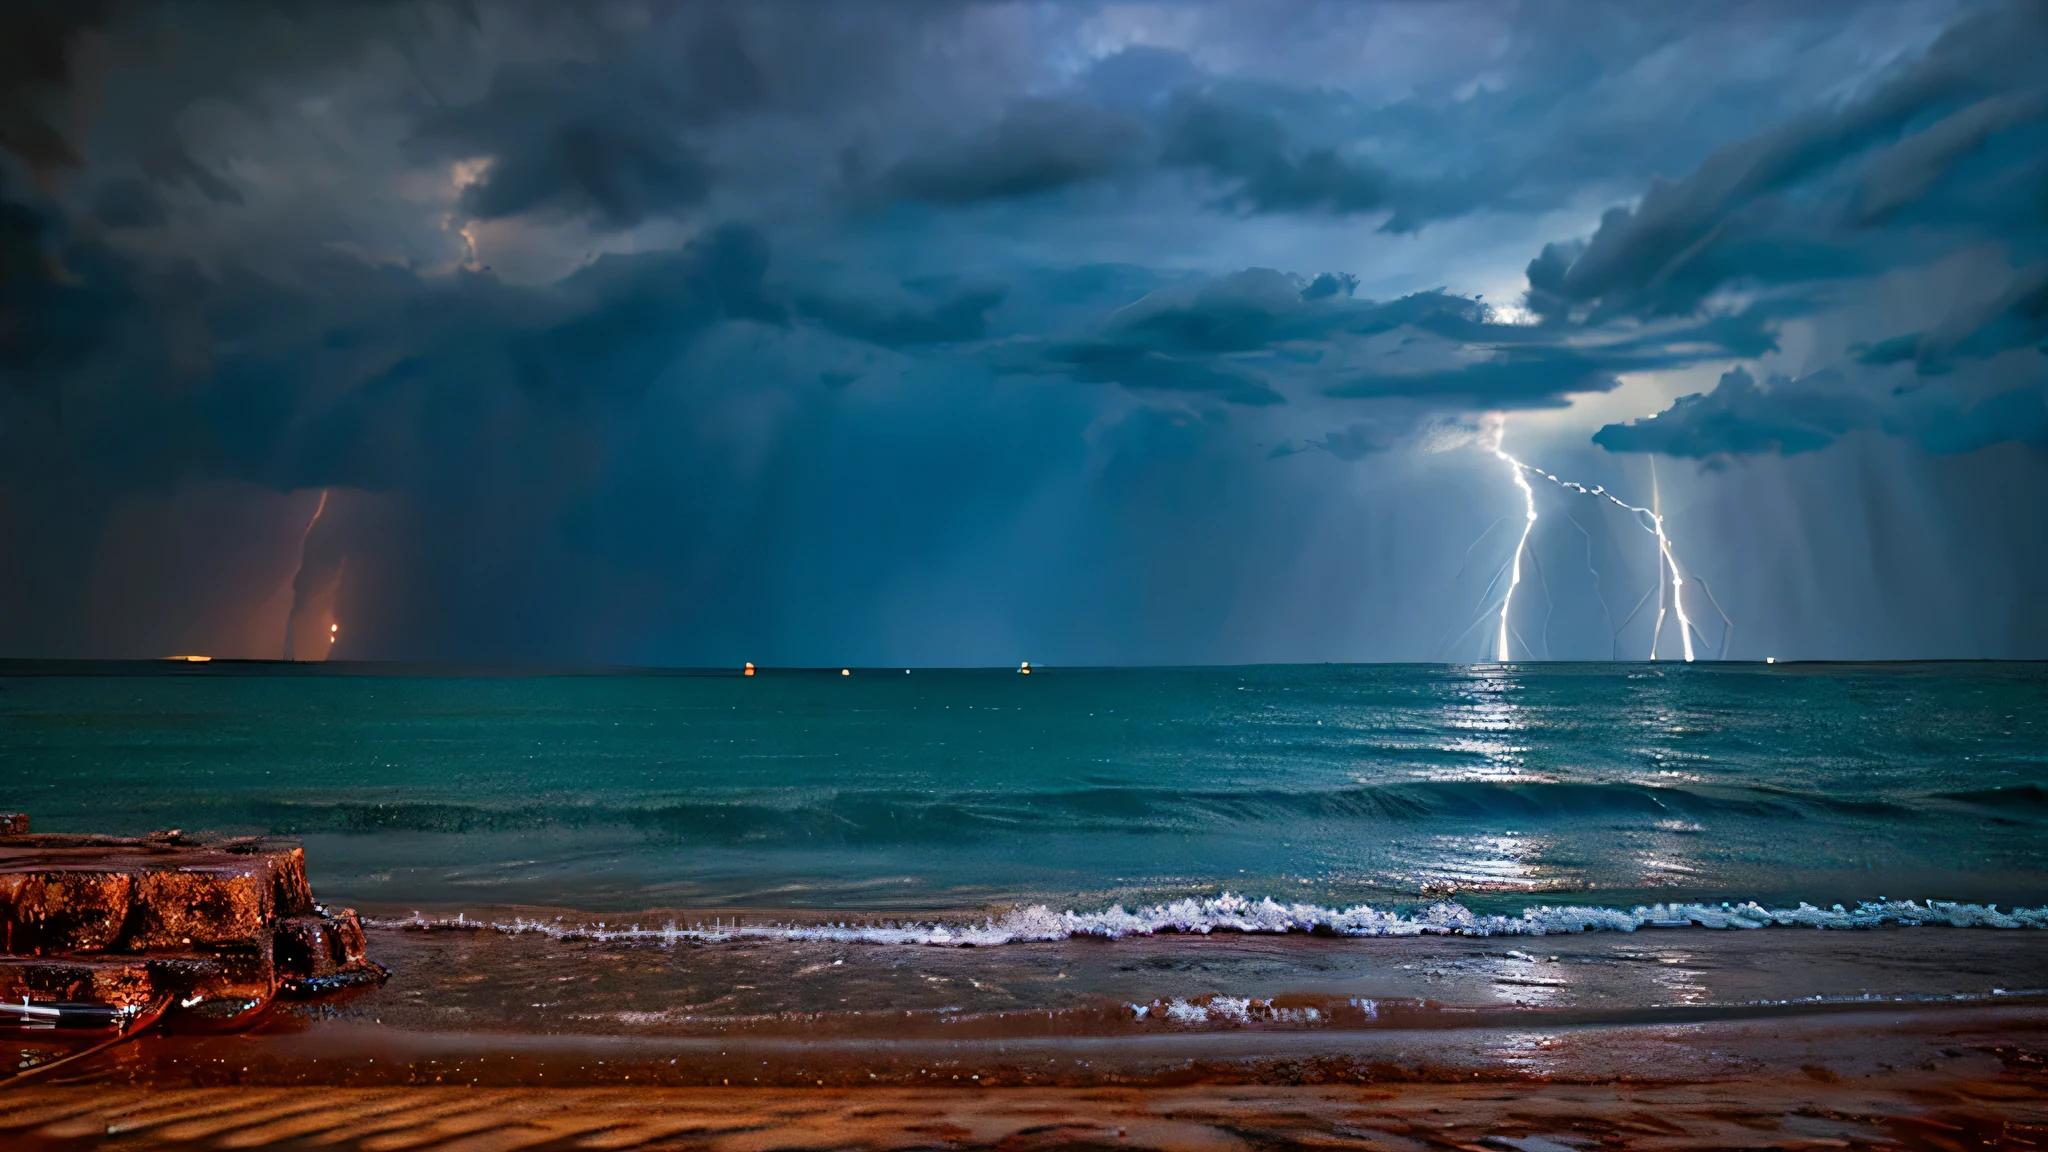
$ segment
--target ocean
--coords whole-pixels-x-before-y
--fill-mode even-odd
[[[1070,1080],[1194,1059],[1171,1035],[1250,1031],[1316,1053],[1342,1033],[1358,1061],[1436,1061],[1433,1027],[1481,1028],[1477,1049],[1516,1067],[1530,1030],[1684,1024],[1870,1007],[2048,1004],[2048,664],[1638,664],[978,670],[858,669],[542,674],[344,665],[12,665],[0,669],[0,810],[28,811],[38,830],[289,835],[303,839],[317,897],[364,911],[390,984],[316,1013],[321,1045],[414,1043],[428,1069],[449,1036],[596,1036],[639,1045],[644,1074],[710,1076],[737,1041],[855,1044],[830,1060],[808,1046],[742,1068],[749,1080],[810,1084],[820,1063],[878,1075],[872,1042],[923,1044],[888,1057],[903,1076],[1003,1066],[999,1046],[1034,1036],[1138,1044],[1123,1055],[1048,1056]]]
[[[2032,664],[1784,665],[1659,663],[1508,666],[1286,666],[1188,669],[856,670],[548,675],[433,675],[344,667],[126,665],[102,674],[0,676],[0,805],[31,813],[39,830],[138,833],[161,829],[302,836],[318,892],[331,901],[426,911],[474,902],[620,912],[668,908],[933,916],[1004,905],[1090,913],[1228,896],[1320,907],[1401,909],[1448,900],[1482,915],[1518,915],[1525,907],[1751,903],[1770,909],[1906,900],[2031,907],[2048,901],[2048,666]]]

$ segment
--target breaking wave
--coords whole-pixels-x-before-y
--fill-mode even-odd
[[[503,921],[414,917],[369,921],[373,927],[406,930],[475,930],[611,943],[675,944],[754,940],[976,947],[1088,937],[1116,938],[1177,933],[1317,934],[1352,937],[1481,936],[1532,936],[1674,927],[1737,929],[1788,927],[1846,930],[1917,926],[2014,929],[2048,929],[2048,906],[2000,911],[1997,906],[1939,901],[1885,901],[1824,908],[1802,902],[1795,908],[1767,908],[1754,902],[1717,904],[1679,903],[1638,906],[1629,910],[1592,906],[1530,907],[1517,916],[1479,914],[1456,902],[1442,902],[1407,911],[1359,905],[1341,909],[1229,895],[1191,899],[1128,910],[1118,906],[1097,912],[1058,912],[1039,904],[972,922],[693,923],[687,926],[670,921],[657,928],[517,918]]]

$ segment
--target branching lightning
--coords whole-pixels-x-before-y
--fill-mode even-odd
[[[1607,501],[1629,513],[1634,521],[1657,540],[1659,573],[1653,588],[1657,595],[1658,613],[1651,644],[1650,660],[1655,661],[1666,611],[1676,614],[1685,662],[1695,660],[1694,637],[1699,632],[1686,611],[1683,594],[1685,580],[1665,527],[1652,468],[1653,507],[1645,508],[1627,503],[1604,488],[1569,481],[1520,460],[1504,450],[1505,420],[1495,422],[1492,450],[1496,457],[1510,466],[1514,480],[1525,498],[1526,524],[1512,559],[1508,587],[1500,606],[1497,645],[1497,661],[1509,661],[1509,612],[1515,588],[1520,582],[1523,557],[1538,517],[1533,490],[1524,473],[1533,473],[1565,489]],[[1666,604],[1663,587],[1668,574],[1671,602]],[[1721,612],[1730,632],[1733,623]]]

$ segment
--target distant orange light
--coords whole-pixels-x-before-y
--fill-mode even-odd
[[[842,668],[842,676],[850,676],[850,669]]]
[[[213,657],[206,655],[178,655],[164,658],[171,661],[178,661],[196,663],[200,663],[209,662]]]
[[[756,671],[753,663],[747,662],[744,667],[743,676],[754,676]]]
[[[1032,672],[1028,661],[1025,661],[1020,664],[1019,674],[1029,675]]]

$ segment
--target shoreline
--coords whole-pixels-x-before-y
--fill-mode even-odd
[[[1093,912],[1057,911],[1049,905],[1012,903],[910,914],[840,909],[651,909],[603,914],[544,906],[443,905],[436,916],[415,905],[408,914],[366,915],[365,925],[399,931],[490,931],[505,935],[538,935],[562,941],[661,945],[723,943],[744,939],[950,947],[994,947],[1092,937],[1107,940],[1174,935],[1302,935],[1363,939],[1437,936],[1527,938],[1681,929],[1748,932],[1776,927],[1859,932],[1918,927],[2048,930],[2048,906],[2008,908],[1956,901],[1879,900],[1822,908],[1802,901],[1796,908],[1675,900],[1624,909],[1607,905],[1562,903],[1525,906],[1519,915],[1479,912],[1450,896],[1401,903],[1331,906],[1224,894],[1125,907],[1119,903]]]
[[[1729,932],[1701,928],[1529,938],[1425,937],[1375,938],[1227,933],[1064,939],[979,948],[809,940],[621,941],[501,933],[488,928],[394,929],[371,923],[370,950],[392,970],[390,981],[322,1009],[329,1019],[379,1021],[401,1030],[641,1036],[1125,1036],[1180,1031],[1291,1030],[1309,1034],[1383,1027],[1631,1025],[1837,1014],[1884,1006],[1906,1012],[2035,1003],[2048,991],[2048,949],[2032,931]]]
[[[188,1087],[251,1086],[392,1086],[457,1083],[481,1087],[904,1087],[1171,1087],[1192,1084],[1541,1084],[1686,1083],[1827,1072],[1832,1084],[1921,1070],[1984,1077],[2015,1061],[2027,1068],[2048,1059],[2048,1004],[2017,1007],[1962,1007],[1915,1011],[1886,1008],[1814,1016],[1629,1024],[1477,1021],[1461,1025],[1345,1030],[1188,1032],[1134,1036],[1061,1035],[984,1037],[639,1036],[407,1030],[373,1021],[277,1019],[242,1035],[152,1035],[103,1057],[88,1077],[95,1083]]]

